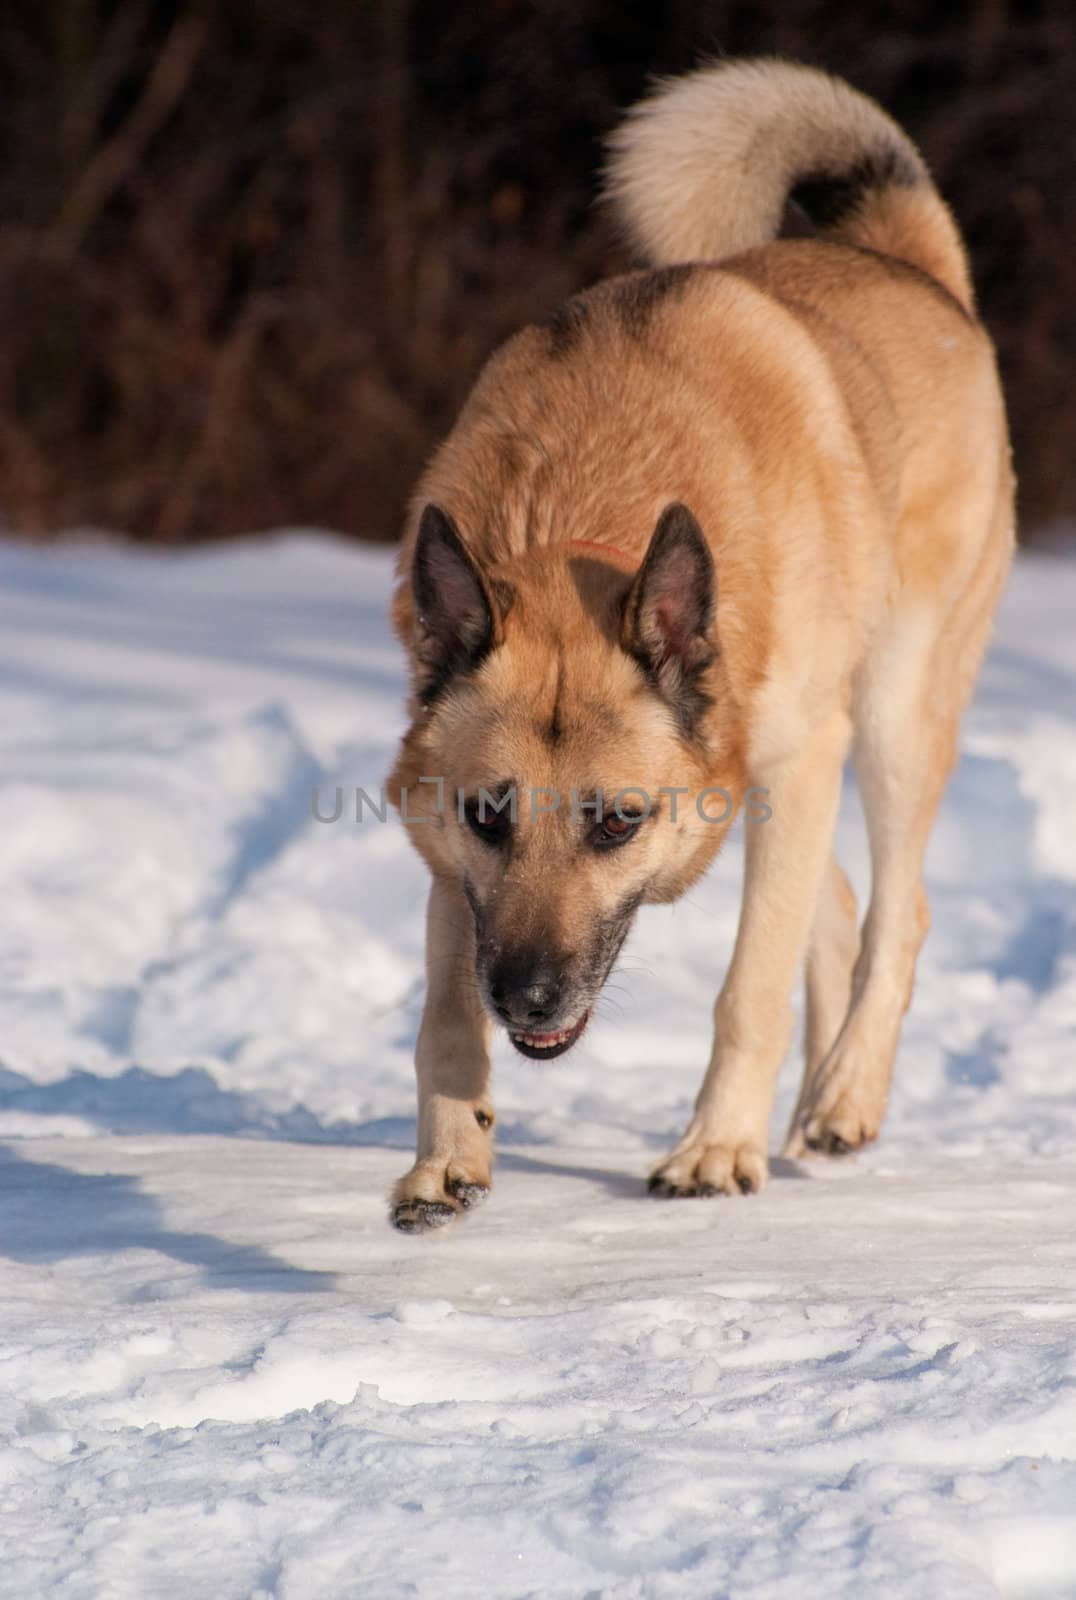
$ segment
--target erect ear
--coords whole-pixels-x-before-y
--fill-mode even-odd
[[[493,606],[489,590],[462,541],[452,518],[432,502],[425,507],[420,521],[413,558],[412,583],[417,624],[416,653],[420,668],[420,698],[431,701],[451,678],[476,666],[493,646],[495,626]]]
[[[676,712],[686,732],[692,732],[708,702],[699,680],[716,653],[711,634],[714,619],[716,582],[712,558],[697,520],[686,506],[676,503],[667,506],[660,516],[643,563],[626,597],[622,642]]]

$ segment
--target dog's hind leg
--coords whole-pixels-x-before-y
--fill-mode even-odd
[[[822,879],[809,940],[805,974],[805,1007],[804,1072],[800,1095],[800,1104],[810,1096],[813,1080],[837,1038],[848,1011],[851,998],[853,973],[859,949],[859,940],[856,899],[851,884],[835,857],[831,855]],[[795,1127],[800,1109],[799,1103],[792,1122]]]
[[[473,916],[462,893],[452,884],[436,878],[431,888],[427,917],[427,996],[415,1052],[418,1093],[418,1150],[415,1164],[393,1190],[391,1221],[403,1231],[416,1232],[440,1226],[487,1197],[491,1183],[493,1109],[488,1095],[490,1026],[478,996],[475,977]]]
[[[893,674],[857,731],[856,766],[871,846],[872,892],[853,980],[851,1007],[825,1059],[805,1082],[786,1146],[786,1154],[842,1154],[876,1138],[885,1112],[902,1018],[911,996],[916,960],[930,920],[920,871],[926,842],[954,757],[957,717],[940,686],[931,694],[924,672],[913,693],[902,695]]]
[[[910,1003],[919,951],[930,924],[921,867],[930,830],[955,757],[959,718],[972,688],[1006,565],[1006,543],[999,539],[972,586],[949,616],[933,624],[924,610],[895,620],[888,637],[875,648],[856,694],[855,764],[871,845],[872,893],[855,970],[849,1013],[828,1055],[805,1084],[786,1146],[786,1154],[841,1154],[876,1138],[885,1112],[903,1015]]]
[[[790,1028],[790,993],[803,956],[832,837],[850,728],[844,711],[835,712],[810,733],[799,750],[753,780],[768,790],[769,820],[747,824],[744,888],[740,924],[731,965],[714,1010],[714,1042],[710,1064],[690,1123],[681,1141],[651,1175],[650,1191],[663,1196],[750,1192],[761,1189],[767,1174],[767,1135],[776,1076],[786,1052]]]

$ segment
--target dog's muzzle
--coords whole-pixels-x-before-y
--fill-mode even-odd
[[[565,1010],[571,1016],[571,997],[565,995],[565,976],[558,963],[545,952],[524,951],[501,957],[490,969],[487,985],[490,1007],[499,1022],[504,1025],[514,1046],[529,1059],[548,1060],[562,1054],[578,1041],[589,1018],[589,1008],[568,1023],[564,1021]]]

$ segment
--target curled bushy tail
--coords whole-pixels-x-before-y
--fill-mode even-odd
[[[974,298],[959,232],[912,141],[878,105],[836,77],[780,59],[750,59],[714,64],[659,85],[655,93],[635,106],[611,138],[606,190],[633,238],[655,265],[719,259],[775,239],[789,199],[798,203],[821,236],[873,249],[913,263],[942,284],[970,311]]]

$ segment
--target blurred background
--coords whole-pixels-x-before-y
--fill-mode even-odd
[[[603,137],[653,74],[681,71],[708,53],[781,52],[839,72],[884,103],[920,144],[969,242],[984,317],[998,344],[1012,418],[1025,538],[1049,539],[1076,508],[1076,16],[1072,1],[778,0],[744,5],[727,0],[344,0],[299,6],[260,0],[3,0],[0,28],[0,524],[42,538],[90,525],[165,545],[283,525],[319,525],[374,539],[394,538],[411,481],[494,345],[578,288],[630,263],[595,200]]]

